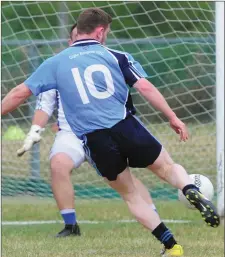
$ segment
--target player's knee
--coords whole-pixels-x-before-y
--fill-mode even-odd
[[[140,194],[139,190],[134,186],[133,188],[125,191],[123,191],[120,193],[122,198],[123,198],[124,201],[131,204],[134,202],[136,202],[136,199],[139,198]]]
[[[133,182],[128,186],[130,187],[123,186],[125,187],[121,187],[121,185],[119,188],[114,186],[115,182],[108,182],[110,186],[116,190],[120,195],[124,201],[129,202],[133,200],[138,193],[138,191]]]
[[[52,175],[61,176],[67,176],[71,172],[73,165],[73,163],[70,163],[71,161],[65,158],[63,155],[58,154],[54,156],[53,156],[50,163],[51,169],[51,171]]]
[[[173,166],[176,164],[172,162],[173,163],[168,163],[166,162],[164,163],[160,166],[152,170],[155,173],[162,179],[165,180],[168,178],[166,177],[170,177],[173,170]]]
[[[159,156],[155,162],[151,165],[148,168],[152,171],[158,176],[162,179],[165,180],[166,180],[167,177],[170,177],[173,170],[173,166],[176,164],[174,162],[168,153],[165,149],[162,149],[162,150]]]

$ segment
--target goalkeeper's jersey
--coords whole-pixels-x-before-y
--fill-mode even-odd
[[[127,106],[127,102],[129,94],[129,89],[126,85],[133,86],[139,79],[147,76],[140,64],[133,59],[128,53],[116,51],[105,47],[95,40],[86,39],[77,41],[70,47],[43,62],[39,67],[24,83],[29,87],[33,94],[37,95],[45,91],[56,89],[59,91],[65,116],[73,132],[80,138],[85,134],[101,129],[110,128],[127,117],[129,110]]]
[[[36,105],[36,110],[41,110],[47,113],[49,117],[51,117],[55,109],[57,109],[57,123],[60,131],[61,130],[71,132],[73,132],[72,131],[65,117],[59,92],[57,90],[53,89],[39,94]]]

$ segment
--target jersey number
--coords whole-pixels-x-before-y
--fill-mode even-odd
[[[98,99],[104,99],[109,97],[113,95],[115,91],[115,87],[114,86],[112,76],[110,71],[106,66],[98,64],[99,65],[91,65],[86,68],[84,72],[84,79],[86,84],[89,91],[92,96]],[[82,100],[83,104],[87,104],[90,103],[89,99],[83,84],[78,68],[74,68],[71,70],[76,85],[79,93]],[[93,79],[93,73],[96,72],[102,72],[104,76],[106,84],[107,87],[105,91],[98,91],[96,87],[95,86]]]

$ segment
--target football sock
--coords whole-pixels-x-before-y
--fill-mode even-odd
[[[177,243],[174,238],[172,234],[168,228],[167,228],[163,222],[162,221],[152,232],[152,234],[164,245],[166,249],[170,249]]]
[[[61,214],[65,224],[68,225],[72,225],[76,224],[76,214],[74,209],[64,209],[60,211]]]
[[[194,189],[199,191],[199,188],[193,184],[189,184],[185,186],[182,190],[183,194],[186,195],[186,191],[189,189]]]

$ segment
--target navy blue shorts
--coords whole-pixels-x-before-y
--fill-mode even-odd
[[[134,116],[130,115],[125,119],[116,124],[112,128],[99,130],[93,132],[88,134],[84,137],[84,147],[88,161],[97,171],[101,175],[111,181],[116,180],[118,174],[120,174],[127,167],[145,168],[153,163],[158,157],[162,149],[162,145],[151,134]]]

